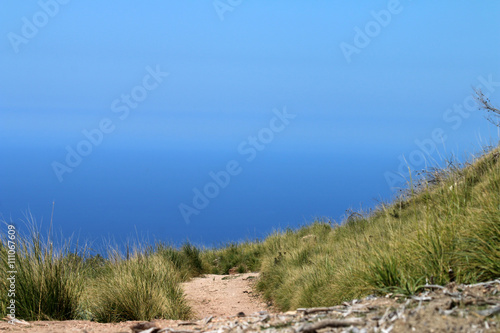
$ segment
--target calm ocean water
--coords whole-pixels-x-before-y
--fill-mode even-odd
[[[338,220],[347,209],[372,206],[380,195],[389,196],[389,190],[383,177],[388,157],[341,153],[334,154],[263,151],[251,163],[236,152],[179,151],[156,149],[108,149],[100,146],[70,173],[64,174],[63,182],[59,182],[51,166],[53,160],[62,161],[65,150],[39,148],[2,149],[0,188],[0,212],[5,220],[12,220],[22,227],[23,213],[29,210],[43,228],[48,228],[53,202],[55,202],[53,225],[56,232],[98,244],[103,240],[113,240],[120,244],[128,240],[161,240],[177,245],[187,240],[197,244],[209,246],[229,242],[263,237],[276,228],[295,227],[311,221],[316,217],[327,217]],[[228,185],[219,189],[217,197],[207,198],[209,204],[191,216],[187,224],[179,209],[181,203],[193,208],[194,188],[203,191],[205,185],[213,181],[209,173],[223,171],[230,160],[238,161],[241,173],[230,176]]]

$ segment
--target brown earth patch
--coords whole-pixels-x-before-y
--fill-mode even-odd
[[[188,282],[182,284],[188,302],[193,310],[195,317],[199,319],[211,316],[232,316],[242,312],[246,315],[267,309],[266,305],[254,292],[253,285],[259,276],[259,273],[243,273],[245,274],[225,275],[213,275],[209,274],[202,277],[195,278]]]

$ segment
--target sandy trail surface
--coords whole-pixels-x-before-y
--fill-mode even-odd
[[[206,275],[203,277],[196,278],[182,285],[187,299],[194,312],[196,318],[200,319],[211,316],[234,316],[241,312],[247,315],[264,310],[268,310],[266,305],[253,291],[252,287],[259,275],[258,273],[243,273],[245,274],[225,275]]]

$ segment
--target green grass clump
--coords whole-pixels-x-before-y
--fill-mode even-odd
[[[187,305],[180,287],[181,277],[174,264],[169,260],[158,254],[145,255],[137,252],[130,259],[115,258],[107,266],[104,273],[94,281],[87,291],[87,305],[94,320],[101,322],[116,322],[128,320],[143,320],[147,321],[159,318],[180,319],[188,319],[191,314],[190,309]]]
[[[20,234],[18,229],[15,235],[15,256],[9,258],[7,245],[8,237],[2,237],[2,246],[0,246],[0,286],[3,291],[0,295],[1,307],[0,309],[3,315],[7,314],[7,305],[11,299],[15,299],[16,310],[15,316],[27,320],[63,320],[76,318],[77,313],[85,282],[83,278],[84,266],[80,255],[71,252],[71,244],[69,240],[57,250],[48,237],[46,242],[35,228],[27,236]],[[13,268],[15,272],[15,298],[9,297],[7,292],[10,282],[6,280]],[[9,268],[9,263],[15,265]]]
[[[163,243],[158,242],[155,246],[149,249],[149,253],[155,253],[167,260],[172,262],[175,268],[179,273],[183,280],[193,277],[197,277],[205,272],[201,256],[201,250],[187,242],[178,250],[171,246],[168,246]]]
[[[99,254],[87,256],[85,248],[78,250],[79,246],[66,239],[63,245],[54,245],[49,236],[44,239],[36,228],[36,221],[29,216],[27,224],[30,231],[28,235],[21,234],[16,228],[15,241],[16,245],[14,258],[8,254],[8,234],[2,235],[0,246],[0,288],[6,292],[0,294],[0,314],[5,317],[9,312],[8,306],[11,299],[15,299],[15,317],[27,320],[62,320],[83,319],[104,322],[113,322],[129,320],[151,320],[156,318],[175,319],[185,319],[190,317],[191,311],[185,301],[180,282],[201,272],[201,262],[199,250],[187,243],[178,251],[161,244],[157,248],[149,247],[144,251],[136,250],[133,255],[123,256],[111,249],[107,259]],[[14,268],[15,272],[15,298],[8,295],[10,283],[7,279]]]
[[[260,269],[262,249],[262,244],[258,241],[255,242],[231,243],[220,248],[216,249],[206,249],[200,254],[203,262],[203,270],[208,273],[215,274],[229,274],[229,269],[236,268],[238,273],[243,273],[249,271],[257,271]]]

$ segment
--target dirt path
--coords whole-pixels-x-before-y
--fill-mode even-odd
[[[211,316],[234,316],[241,312],[246,315],[267,309],[266,304],[261,301],[259,297],[253,293],[252,285],[258,277],[259,273],[243,273],[245,274],[227,275],[205,275],[204,277],[196,278],[188,282],[182,284],[187,299],[195,314],[196,318],[200,319]]]

